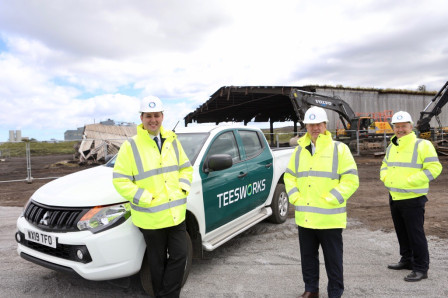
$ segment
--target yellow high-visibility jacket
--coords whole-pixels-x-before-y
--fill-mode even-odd
[[[298,140],[298,144],[290,159],[284,178],[285,185],[290,201],[295,207],[295,220],[297,225],[307,228],[320,229],[345,228],[347,220],[346,207],[346,200],[358,189],[359,181],[356,163],[347,145],[332,140],[331,133],[326,130],[325,134],[320,134],[316,141],[316,150],[313,156],[306,147],[312,142],[308,133]]]
[[[414,132],[411,133],[398,139],[396,136],[392,137],[391,141],[386,151],[386,154],[383,160],[380,172],[380,180],[383,181],[385,186],[389,191],[393,200],[400,200],[409,199],[425,195],[429,192],[429,182],[433,180],[439,176],[442,170],[442,166],[439,160],[435,149],[430,141],[417,138]]]
[[[185,220],[186,208],[186,197],[190,190],[193,171],[192,167],[183,149],[174,132],[165,130],[162,126],[160,132],[161,138],[165,139],[160,153],[156,143],[142,125],[137,126],[137,135],[122,144],[116,160],[113,172],[113,184],[119,194],[130,202],[133,223],[137,226],[144,229],[158,229],[177,225]]]

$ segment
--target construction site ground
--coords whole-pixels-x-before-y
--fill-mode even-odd
[[[445,171],[430,187],[429,201],[426,206],[426,225],[431,261],[428,279],[417,283],[406,283],[402,278],[411,271],[405,270],[399,271],[387,269],[386,264],[399,261],[398,246],[389,212],[387,192],[377,177],[382,157],[368,156],[356,157],[361,184],[358,190],[348,203],[349,222],[344,234],[344,274],[345,288],[344,297],[448,297],[448,290],[446,286],[448,260],[446,256],[448,221],[448,196],[446,190],[448,175]],[[258,224],[211,252],[204,252],[204,259],[195,259],[188,279],[181,293],[181,298],[198,297],[298,297],[304,289],[301,273],[297,228],[292,214],[286,223],[279,225],[263,222]],[[2,265],[0,272],[0,297],[147,297],[142,289],[136,276],[110,281],[87,281],[78,276],[54,271],[31,263],[18,256],[14,236],[16,229],[15,223],[22,210],[23,206],[34,191],[51,179],[36,179],[60,176],[87,168],[73,163],[69,156],[32,157],[32,169],[33,183],[19,182],[0,182],[0,261]],[[11,180],[24,180],[27,176],[25,158],[11,158],[0,162],[0,181]],[[327,297],[326,292],[327,279],[323,262],[322,252],[320,252],[320,297]],[[440,157],[444,168],[448,165],[448,157]]]

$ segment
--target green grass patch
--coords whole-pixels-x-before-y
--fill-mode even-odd
[[[79,141],[69,141],[67,142],[50,143],[48,142],[28,142],[30,146],[30,151],[31,155],[40,156],[50,155],[71,154],[75,154],[75,146]],[[26,142],[8,142],[2,143],[0,145],[1,156],[18,157],[22,157],[26,156]]]

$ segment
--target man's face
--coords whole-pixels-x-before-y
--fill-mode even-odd
[[[146,112],[141,114],[141,119],[144,129],[146,130],[153,135],[157,135],[158,134],[163,121],[163,113],[161,112],[152,112],[146,113]]]
[[[394,132],[398,139],[399,138],[400,138],[407,135],[412,132],[412,128],[413,128],[412,124],[408,122],[404,123],[395,123],[393,126],[393,128]]]
[[[326,123],[324,122],[320,122],[322,123],[312,124],[306,124],[306,127],[307,131],[310,135],[313,142],[315,142],[320,134],[324,134],[326,130]]]

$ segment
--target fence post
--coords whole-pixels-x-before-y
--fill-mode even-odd
[[[360,156],[360,151],[359,136],[359,130],[356,130],[357,150],[357,155]]]
[[[277,148],[281,147],[279,145],[279,137],[277,133],[276,135],[276,140]]]
[[[32,183],[33,179],[31,175],[31,164],[30,147],[30,142],[26,142],[26,153],[27,171],[27,175],[26,182],[30,184]]]

